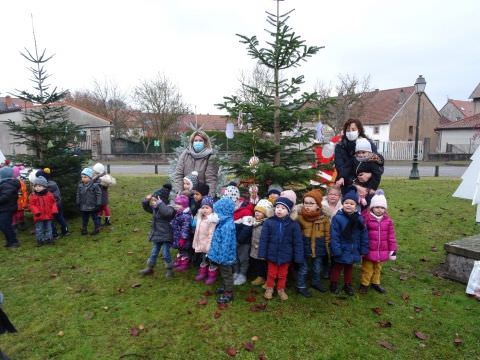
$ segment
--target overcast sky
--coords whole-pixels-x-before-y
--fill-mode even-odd
[[[33,14],[38,47],[56,55],[47,65],[52,83],[63,89],[77,90],[92,88],[94,81],[114,81],[128,94],[141,80],[153,78],[159,72],[164,74],[178,86],[186,102],[198,113],[220,114],[213,104],[221,102],[223,97],[233,94],[239,85],[238,80],[241,70],[249,71],[254,64],[235,34],[254,35],[266,41],[266,11],[275,12],[276,2],[272,0],[154,0],[85,0],[81,1],[18,0],[2,2],[0,26],[1,42],[0,95],[4,96],[15,89],[30,89],[28,63],[18,53],[25,47],[33,49],[31,18]],[[478,42],[480,5],[479,0],[408,0],[396,1],[374,0],[339,0],[333,1],[287,0],[280,3],[284,11],[295,8],[289,24],[309,45],[326,46],[294,73],[306,75],[305,91],[311,91],[318,81],[334,85],[338,74],[351,74],[361,78],[370,74],[372,88],[386,89],[413,85],[418,75],[423,74],[427,82],[426,92],[439,110],[449,98],[466,100],[480,80],[480,46]]]

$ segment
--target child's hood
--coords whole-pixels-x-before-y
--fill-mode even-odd
[[[235,206],[234,201],[229,198],[223,198],[219,200],[213,205],[214,214],[215,212],[219,217],[221,219],[228,217],[231,217],[233,220],[233,214]]]

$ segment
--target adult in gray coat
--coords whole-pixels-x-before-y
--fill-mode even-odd
[[[210,190],[209,191],[210,196],[215,196],[215,190],[217,185],[218,171],[219,169],[216,157],[215,158],[210,140],[207,134],[201,130],[197,130],[190,135],[189,145],[182,153],[178,160],[174,176],[174,187],[177,192],[182,192],[183,188],[183,178],[188,175],[193,171],[197,171],[199,181],[208,185]]]

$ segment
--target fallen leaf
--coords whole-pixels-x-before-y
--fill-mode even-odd
[[[139,336],[140,330],[136,327],[132,327],[130,330],[131,337],[132,336]]]
[[[104,306],[103,308],[104,310],[108,310],[110,308],[108,306]]]
[[[414,333],[417,338],[421,340],[427,340],[428,338],[429,337],[425,334],[419,331],[417,331]]]
[[[245,301],[251,303],[255,302],[256,301],[256,297],[252,296],[250,296],[246,298]]]
[[[221,317],[221,312],[217,310],[216,310],[213,315],[214,318],[217,319]]]
[[[128,250],[127,255],[132,255],[135,253],[133,251],[129,251]]]
[[[145,325],[144,324],[140,324],[138,327],[139,330],[144,330],[145,329]]]
[[[405,281],[408,280],[409,277],[407,276],[409,275],[403,274],[402,275],[401,274],[399,278],[401,281]]]
[[[426,347],[426,344],[425,343],[421,343],[420,342],[419,347],[424,348]]]
[[[421,260],[419,261],[424,262],[428,262],[428,259],[425,257],[423,257],[419,259]]]
[[[393,306],[394,304],[395,303],[391,300],[388,300],[387,303],[388,305]]]
[[[209,291],[211,290],[206,290],[203,294],[203,296],[207,297],[213,295],[213,292]]]
[[[248,351],[253,351],[254,347],[254,346],[253,342],[249,342],[251,341],[247,342],[244,345],[244,349]]]
[[[414,311],[417,313],[421,312],[423,309],[423,308],[418,306],[414,306]]]
[[[232,345],[230,348],[229,346],[226,350],[227,355],[229,355],[231,357],[235,357],[237,353],[235,348]]]
[[[378,323],[380,327],[385,328],[391,328],[392,326],[391,322],[389,321],[379,321]]]
[[[463,340],[456,335],[456,336],[453,342],[455,346],[459,346],[463,344]]]
[[[258,355],[258,360],[267,360],[267,357],[265,353],[264,352],[260,352]]]
[[[95,314],[94,312],[87,312],[84,316],[84,317],[86,320],[90,320],[94,318]]]
[[[117,292],[119,293],[123,293],[126,291],[122,288],[117,288]]]
[[[438,250],[439,249],[435,246],[432,246],[431,249],[432,252],[437,252]]]
[[[138,232],[139,230],[139,228],[134,228],[133,227],[132,232]]]
[[[50,278],[54,278],[58,277],[58,274],[56,273],[50,273]]]
[[[392,344],[387,341],[381,341],[380,340],[379,345],[389,350],[393,350],[394,348],[393,344]]]
[[[135,283],[131,285],[131,288],[137,288],[141,286],[141,283]]]
[[[204,297],[198,301],[198,305],[202,305],[203,306],[208,304],[208,302],[207,298]]]
[[[228,308],[229,306],[229,304],[225,303],[220,303],[222,304],[217,304],[217,308],[221,310],[224,310]]]
[[[254,342],[258,341],[258,336],[254,336],[250,339]]]
[[[379,307],[375,307],[371,309],[376,315],[381,315],[382,313],[382,309]]]
[[[250,307],[250,311],[255,312],[262,311],[266,310],[267,304],[265,303],[260,303],[258,304],[253,305]]]
[[[64,332],[65,331],[59,331],[57,334],[58,336],[63,337],[65,335]]]
[[[408,293],[403,293],[402,292],[401,297],[404,301],[408,301],[410,297]]]
[[[432,296],[433,295],[438,297],[442,295],[440,291],[438,290],[433,290],[432,292]]]

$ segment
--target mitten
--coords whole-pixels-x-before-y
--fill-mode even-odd
[[[393,260],[392,261],[396,260],[396,251],[391,251],[389,256],[389,260]]]
[[[179,247],[180,248],[184,248],[186,244],[186,240],[184,239],[179,239],[178,243]]]

